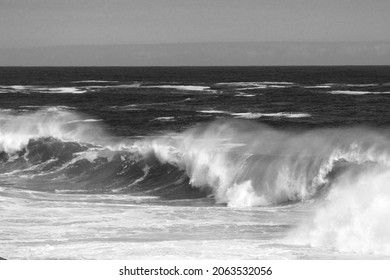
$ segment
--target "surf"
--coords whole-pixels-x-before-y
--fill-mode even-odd
[[[388,183],[390,176],[390,136],[387,129],[377,130],[362,127],[301,130],[276,129],[257,122],[232,118],[227,118],[195,126],[181,132],[133,138],[111,137],[105,130],[102,121],[92,121],[91,117],[66,108],[49,107],[33,112],[2,111],[0,118],[0,177],[8,186],[61,195],[81,193],[127,195],[157,198],[161,201],[182,199],[189,200],[204,199],[215,204],[235,208],[273,207],[277,212],[279,206],[312,204],[313,213],[291,231],[283,242],[294,244],[335,248],[339,251],[390,254],[390,228],[386,226],[390,213],[390,196]]]
[[[119,140],[107,134],[100,121],[63,108],[48,108],[31,113],[22,113],[2,112],[0,124],[0,147],[3,172],[16,172],[11,168],[19,168],[21,172],[33,168],[41,173],[33,175],[61,174],[83,177],[84,187],[97,181],[94,177],[102,177],[99,184],[104,191],[123,189],[127,191],[148,192],[152,184],[157,189],[161,184],[167,189],[180,186],[210,193],[217,203],[222,203],[234,207],[247,207],[299,202],[316,199],[334,187],[341,176],[355,167],[361,174],[368,168],[388,168],[390,145],[388,132],[369,130],[365,128],[339,128],[302,131],[280,130],[252,121],[227,118],[203,125],[196,126],[179,133],[168,133],[163,135],[132,139],[124,138]]]

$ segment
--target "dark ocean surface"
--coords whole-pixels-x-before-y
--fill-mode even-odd
[[[359,67],[138,67],[34,68],[12,67],[0,68],[0,255],[8,259],[205,259],[293,259],[388,258],[390,251],[390,121],[390,67],[365,66]]]

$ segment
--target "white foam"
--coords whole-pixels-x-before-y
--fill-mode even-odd
[[[288,82],[274,82],[265,81],[261,82],[234,82],[222,83],[218,83],[215,85],[229,86],[236,87],[240,90],[253,90],[257,89],[278,88],[285,88],[290,87],[295,84],[294,83]]]
[[[235,86],[244,86],[256,84],[256,82],[225,82],[221,83],[217,83],[216,85],[220,85]]]
[[[338,94],[355,95],[360,95],[369,94],[373,92],[365,91],[357,91],[341,90],[334,90],[336,91],[331,91],[332,94]]]
[[[216,85],[224,85],[236,87],[245,88],[267,88],[267,85],[260,82],[231,82],[229,83],[219,83]]]
[[[255,119],[263,117],[275,117],[279,118],[283,117],[288,118],[302,118],[311,117],[311,115],[306,113],[288,113],[284,112],[272,113],[253,113],[250,112],[246,113],[234,113],[230,114],[238,118]]]
[[[280,84],[278,85],[292,85],[295,83],[289,82],[285,82],[269,81],[265,81],[260,83],[262,83],[263,84],[276,85]]]
[[[261,89],[265,89],[268,87],[265,85],[260,85],[258,86],[248,87],[238,88],[241,90],[250,90]]]
[[[150,88],[155,88],[168,89],[172,89],[188,91],[201,91],[210,90],[210,87],[208,86],[204,86],[186,85],[157,85],[153,86],[145,86],[143,87]]]
[[[198,112],[208,114],[230,114],[229,112],[220,110],[202,110],[200,111],[196,111]]]
[[[172,121],[176,118],[172,117],[159,117],[154,119],[156,121]]]
[[[338,94],[353,95],[357,95],[374,94],[390,94],[390,92],[380,92],[374,91],[376,92],[370,91],[357,91],[341,90],[337,90],[335,91],[331,91],[332,94]]]
[[[251,94],[239,93],[234,96],[241,97],[253,97],[257,95]]]
[[[139,104],[129,104],[131,105],[115,106],[110,106],[107,108],[123,111],[140,111],[145,110],[147,109],[139,108],[138,109]]]
[[[348,84],[345,86],[352,87],[369,87],[378,86],[378,84],[373,84],[374,83],[370,84]]]
[[[100,80],[82,80],[78,81],[74,81],[71,83],[117,83],[118,81],[101,80]]]
[[[90,122],[100,122],[104,120],[101,119],[83,119],[79,120],[75,120],[67,122],[65,122],[69,124],[73,123]]]
[[[247,112],[249,113],[234,113],[230,114],[238,118],[252,119],[256,119],[261,117],[264,116],[262,113],[253,113]]]
[[[333,86],[329,85],[318,85],[314,86],[303,86],[303,88],[311,89],[320,88],[330,88]]]
[[[262,81],[258,81],[256,82],[233,82],[217,83],[217,85],[221,85],[236,86],[240,87],[243,86],[243,87],[250,86],[270,85],[283,85],[287,86],[290,85],[294,85],[294,83],[290,82],[284,82]]]
[[[25,93],[37,92],[44,93],[67,93],[78,94],[87,92],[87,90],[82,88],[70,87],[49,87],[43,86],[23,85],[15,85],[11,86],[7,86],[3,87],[3,88],[18,92],[19,91]]]
[[[9,86],[0,86],[1,92],[4,93],[17,92],[28,93],[28,90],[34,86],[15,85],[11,85]]]
[[[24,90],[28,88],[27,86],[18,85],[14,85],[12,86],[8,86],[6,87],[14,90]]]
[[[390,226],[389,222],[390,216],[390,190],[389,186],[390,178],[390,172],[386,170],[375,169],[370,171],[361,173],[357,176],[351,173],[344,174],[333,186],[327,198],[326,204],[318,209],[314,217],[296,230],[291,233],[286,241],[299,245],[309,245],[315,247],[326,247],[334,249],[338,251],[364,253],[390,254]]]
[[[36,88],[35,91],[46,93],[66,93],[77,94],[81,94],[87,92],[87,90],[81,89],[74,87],[52,87],[44,88],[40,87],[42,88]]]
[[[84,87],[90,90],[101,89],[108,89],[113,88],[113,89],[117,88],[121,89],[120,88],[126,89],[124,88],[137,88],[141,86],[141,84],[139,83],[132,83],[134,84],[129,84],[111,85],[92,85],[86,86]]]
[[[289,86],[279,85],[269,85],[268,88],[286,88]]]

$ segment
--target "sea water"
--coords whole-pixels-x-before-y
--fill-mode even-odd
[[[390,253],[390,188],[390,136],[389,131],[390,67],[215,67],[119,68],[0,68],[0,256],[9,259],[369,259],[388,258]]]

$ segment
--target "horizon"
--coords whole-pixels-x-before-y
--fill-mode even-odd
[[[390,65],[390,42],[196,42],[192,43],[186,42],[181,43],[135,44],[77,45],[45,46],[38,47],[0,48],[0,66],[57,66],[61,67],[68,66],[82,67],[101,66],[121,66],[125,67],[140,66],[159,66],[163,67],[172,66],[300,66],[384,65]]]

